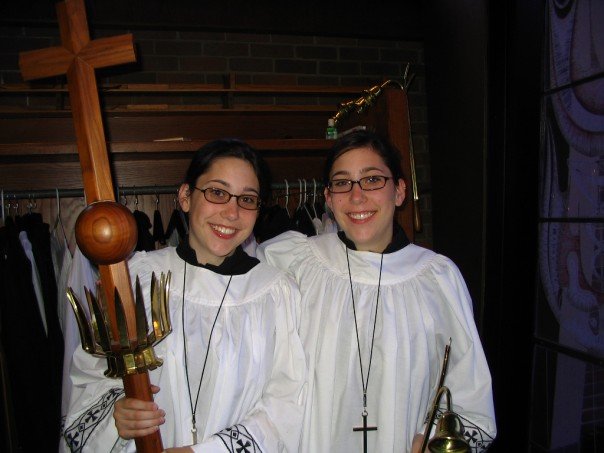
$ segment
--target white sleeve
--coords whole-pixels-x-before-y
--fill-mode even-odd
[[[449,322],[450,329],[439,333],[443,335],[443,341],[448,341],[449,335],[452,339],[451,356],[444,384],[451,390],[453,409],[459,416],[464,426],[464,431],[473,451],[482,452],[489,447],[496,435],[496,429],[492,390],[491,376],[474,320],[472,302],[464,280],[455,264],[445,257],[445,266],[434,272],[436,279],[441,289],[446,295],[457,322]],[[447,402],[443,395],[441,407]]]
[[[298,452],[306,393],[307,367],[301,341],[297,333],[298,329],[300,309],[300,293],[292,278],[287,277],[284,284],[278,286],[274,298],[278,306],[276,311],[275,342],[272,373],[261,398],[252,410],[241,422],[214,435],[204,443],[192,446],[193,450],[200,453],[252,451],[273,452]],[[251,447],[256,446],[257,450]]]
[[[61,451],[102,452],[135,452],[135,446],[134,441],[127,441],[119,437],[113,418],[113,410],[115,401],[124,395],[122,379],[112,379],[105,377],[103,373],[107,368],[107,363],[105,359],[92,356],[79,347],[75,351],[70,375],[73,387],[68,410],[61,439]]]
[[[274,266],[280,269],[288,271],[293,260],[294,262],[299,250],[306,244],[308,237],[301,233],[296,231],[288,231],[261,243],[257,246],[256,253],[257,258]]]

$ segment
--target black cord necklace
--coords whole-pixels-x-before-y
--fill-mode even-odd
[[[363,394],[363,410],[362,414],[363,422],[363,426],[353,428],[353,431],[363,431],[363,437],[364,453],[367,453],[367,431],[377,431],[377,427],[371,427],[367,425],[367,419],[368,415],[367,408],[367,392],[372,360],[379,302],[379,298],[381,285],[381,279],[384,253],[382,253],[381,257],[375,311],[373,328],[370,351],[370,355],[367,374],[367,377],[364,376],[359,334],[354,295],[350,266],[348,247],[346,247],[346,254],[353,309],[354,318],[359,360]]]
[[[181,314],[183,333],[183,342],[184,350],[185,368],[188,394],[189,398],[192,416],[192,426],[191,430],[193,441],[193,445],[197,444],[196,412],[202,383],[205,371],[213,333],[220,312],[226,297],[233,275],[230,276],[224,293],[213,322],[209,337],[200,380],[196,395],[195,404],[193,404],[189,378],[186,339],[184,310],[185,300],[186,272],[187,264],[185,260],[183,283],[183,294],[181,310]]]

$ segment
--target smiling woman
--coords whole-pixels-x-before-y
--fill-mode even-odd
[[[71,375],[74,387],[64,433],[65,447],[77,447],[82,451],[103,451],[113,445],[115,451],[134,451],[134,439],[160,429],[166,451],[242,451],[243,447],[256,451],[297,452],[302,420],[306,371],[304,353],[297,333],[300,296],[296,283],[284,273],[247,255],[240,246],[251,233],[257,217],[261,199],[267,194],[268,184],[262,159],[246,143],[236,140],[219,140],[207,144],[195,154],[179,192],[181,208],[189,214],[189,236],[177,248],[169,247],[157,251],[136,253],[128,262],[133,281],[139,278],[146,302],[151,300],[149,291],[152,274],[172,272],[169,306],[174,331],[156,347],[156,354],[164,360],[164,365],[150,373],[155,402],[122,397],[123,391],[117,382],[103,378],[104,362],[79,350],[75,355]]]
[[[291,273],[299,284],[302,294],[302,314],[300,332],[309,365],[309,388],[300,452],[382,452],[401,451],[418,453],[423,439],[424,424],[436,391],[445,345],[451,337],[452,343],[446,383],[454,397],[454,409],[463,420],[465,435],[474,452],[487,450],[496,433],[491,387],[491,377],[473,319],[472,306],[464,281],[456,266],[447,258],[410,243],[403,230],[394,220],[394,212],[404,201],[406,188],[396,150],[374,133],[362,131],[350,134],[337,141],[328,155],[324,174],[325,196],[341,231],[308,238],[299,233],[287,232],[260,245],[258,252],[261,258]]]
[[[393,222],[395,208],[402,205],[405,197],[405,184],[402,178],[394,178],[392,172],[381,157],[372,148],[362,147],[349,150],[340,155],[333,163],[325,192],[326,200],[336,219],[341,228],[345,230],[349,239],[355,243],[356,249],[381,253],[391,241],[393,233]]]
[[[230,146],[225,148],[223,144],[215,142],[204,147],[204,151],[197,154],[190,166],[185,181],[180,187],[179,196],[182,209],[189,214],[190,229],[189,244],[196,254],[197,260],[203,264],[220,265],[227,256],[233,255],[237,246],[247,239],[251,233],[258,215],[261,197],[265,197],[268,191],[263,162],[247,146],[235,141],[230,141]]]

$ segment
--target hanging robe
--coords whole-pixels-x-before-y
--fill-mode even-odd
[[[42,320],[42,312],[45,314],[49,335],[51,331],[51,323],[55,322],[58,330],[58,320],[49,319],[48,313],[40,309],[32,281],[32,265],[27,257],[19,239],[19,232],[15,223],[11,222],[0,230],[0,339],[4,353],[6,375],[5,385],[9,393],[3,396],[3,406],[8,416],[6,422],[14,422],[10,428],[14,446],[22,452],[56,451],[58,445],[60,424],[60,391],[57,387],[57,369],[63,364],[57,360],[59,354],[54,343],[49,336]],[[58,376],[60,383],[60,370]]]

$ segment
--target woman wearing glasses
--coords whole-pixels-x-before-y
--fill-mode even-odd
[[[405,200],[405,185],[397,151],[373,133],[362,131],[341,138],[328,155],[324,176],[326,201],[342,231],[308,238],[296,232],[287,232],[260,245],[258,254],[269,262],[288,271],[296,278],[302,293],[302,316],[300,332],[309,366],[309,389],[300,452],[419,452],[423,438],[424,424],[436,391],[445,347],[451,337],[452,343],[446,383],[453,396],[453,409],[461,416],[472,451],[484,451],[496,435],[490,375],[473,319],[472,306],[465,284],[456,266],[447,258],[409,243],[404,231],[394,220],[395,211]]]
[[[103,378],[104,361],[79,351],[75,358],[72,373],[74,393],[63,436],[69,446],[84,451],[134,451],[134,438],[161,430],[164,447],[177,447],[168,451],[234,452],[238,451],[297,452],[302,419],[306,373],[304,353],[298,336],[300,301],[299,291],[293,279],[286,274],[245,254],[240,246],[252,231],[261,202],[269,189],[263,162],[249,146],[239,140],[219,140],[207,144],[195,154],[179,192],[180,205],[189,217],[189,236],[176,248],[168,247],[157,251],[136,253],[128,263],[132,278],[138,275],[148,303],[151,274],[172,272],[169,303],[173,332],[154,349],[164,362],[163,366],[149,373],[156,401],[149,402],[123,397],[122,383]]]

